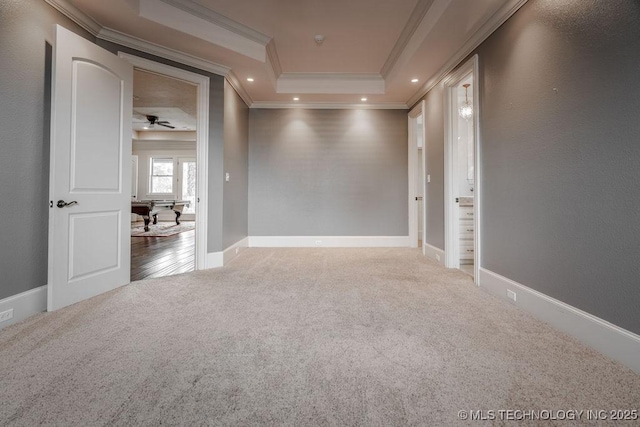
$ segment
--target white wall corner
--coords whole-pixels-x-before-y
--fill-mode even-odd
[[[426,257],[444,266],[444,261],[445,251],[441,249],[423,242],[423,252]]]
[[[277,79],[281,76],[282,72],[281,64],[279,58],[275,44],[275,41],[272,39],[266,46],[267,61],[266,62],[268,75],[274,89],[275,91],[277,88]]]
[[[225,265],[239,255],[241,251],[249,246],[249,237],[244,237],[246,238],[240,240],[223,251],[223,264]]]
[[[249,247],[410,247],[410,240],[409,236],[249,236]]]
[[[479,286],[489,292],[518,306],[543,321],[583,342],[587,345],[634,370],[635,372],[640,373],[640,336],[567,304],[486,269],[480,268]],[[516,302],[507,298],[507,289],[516,293]]]
[[[31,316],[47,310],[47,285],[44,285],[37,288],[0,300],[0,313],[13,309],[13,318],[4,322],[0,323],[0,329],[21,321]]]

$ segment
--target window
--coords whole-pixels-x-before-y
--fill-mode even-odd
[[[150,169],[151,173],[150,180],[150,194],[173,194],[174,170],[174,162],[173,158],[151,158],[151,165]]]
[[[178,163],[182,165],[180,169],[181,191],[179,198],[181,200],[188,200],[190,204],[183,209],[183,214],[195,214],[196,190],[196,163],[195,159],[180,158]]]

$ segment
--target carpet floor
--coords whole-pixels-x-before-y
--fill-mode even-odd
[[[507,303],[475,287],[467,274],[442,268],[411,249],[250,249],[245,250],[225,268],[142,281],[52,313],[43,313],[0,331],[0,425],[337,425],[419,425],[438,426],[467,424],[457,417],[460,410],[591,410],[640,409],[640,376]]]

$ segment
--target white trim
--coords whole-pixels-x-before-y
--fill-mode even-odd
[[[458,237],[459,231],[457,213],[455,183],[457,179],[455,175],[456,170],[457,152],[454,137],[457,133],[452,131],[453,127],[453,117],[457,117],[457,111],[454,92],[457,86],[463,79],[472,74],[474,79],[473,86],[473,101],[474,151],[474,279],[477,284],[478,271],[481,261],[480,245],[481,234],[479,229],[480,221],[481,192],[480,173],[480,146],[479,119],[480,115],[479,90],[480,80],[479,76],[478,55],[474,55],[454,72],[445,78],[444,82],[444,132],[445,136],[444,159],[444,182],[445,254],[444,265],[449,268],[459,268],[460,264],[459,255],[459,242]]]
[[[248,236],[249,247],[409,247],[410,243],[409,236]]]
[[[118,52],[118,56],[126,60],[135,67],[188,82],[197,85],[197,111],[198,121],[196,133],[197,184],[197,196],[199,201],[196,206],[197,225],[196,230],[196,258],[195,266],[196,270],[206,268],[207,262],[208,198],[208,166],[209,126],[209,90],[210,78],[205,76],[121,52]]]
[[[385,80],[380,74],[372,73],[367,74],[347,73],[282,73],[277,80],[276,89],[276,93],[283,94],[360,94],[364,95],[381,94],[385,94]]]
[[[70,3],[66,0],[44,0],[47,3],[71,20],[94,36],[98,34],[102,28],[102,26],[92,18]]]
[[[350,103],[330,103],[316,102],[303,103],[281,102],[254,101],[249,108],[270,109],[390,109],[395,110],[399,109],[404,110],[408,109],[407,105],[403,103],[362,103],[358,104]]]
[[[442,265],[444,265],[444,259],[445,251],[441,249],[426,243],[423,240],[423,252],[426,257],[429,258]]]
[[[411,13],[407,22],[383,66],[380,73],[385,79],[389,76],[392,70],[396,67],[398,60],[401,56],[435,0],[419,0]]]
[[[281,65],[274,40],[273,39],[266,45],[267,63],[267,71],[272,84],[274,91],[277,87],[277,82],[282,73]]]
[[[463,60],[524,5],[529,0],[509,0],[484,24],[480,28],[450,59],[447,63],[412,96],[407,101],[407,105],[412,106],[416,103],[423,97],[441,81]]]
[[[206,260],[205,269],[218,268],[223,266],[224,264],[224,255],[222,251],[218,251],[218,252],[207,253],[206,256]]]
[[[250,237],[246,237],[225,249],[224,251],[213,252],[206,255],[206,269],[218,268],[222,267],[228,263],[236,257],[241,251],[249,246]]]
[[[565,303],[534,290],[491,271],[482,268],[479,270],[481,287],[493,294],[510,302],[532,314],[541,320],[566,333],[576,338],[589,346],[640,373],[640,336]],[[516,292],[516,301],[508,300],[506,295],[507,289]]]
[[[245,237],[239,241],[229,247],[223,251],[223,265],[227,264],[236,257],[241,251],[249,246],[249,238]]]
[[[242,85],[240,81],[234,72],[232,70],[227,74],[226,79],[227,81],[236,92],[240,96],[247,106],[252,106],[253,102],[252,98]]]
[[[37,288],[32,289],[10,297],[0,300],[0,313],[13,308],[13,318],[4,322],[0,323],[0,329],[19,322],[33,315],[47,310],[47,294],[48,286],[44,285]]]
[[[96,38],[114,43],[169,60],[218,75],[225,76],[229,73],[230,68],[175,50],[131,36],[109,28],[104,27],[98,34]]]
[[[264,63],[266,59],[266,46],[271,38],[257,31],[236,22],[190,0],[139,0],[139,16],[146,19],[227,49],[247,57]]]
[[[180,9],[228,30],[237,35],[258,43],[265,45],[271,40],[271,37],[220,14],[211,9],[201,5],[191,0],[161,0],[161,1],[174,7]],[[152,0],[154,3],[156,0]]]

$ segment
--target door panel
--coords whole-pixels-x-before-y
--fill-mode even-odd
[[[72,89],[73,93],[72,104],[72,157],[71,161],[72,175],[72,192],[99,191],[120,192],[120,169],[122,138],[121,127],[123,96],[123,89],[120,78],[109,70],[99,65],[81,60],[73,60]],[[99,109],[94,105],[100,99]]]
[[[132,66],[114,55],[58,25],[56,35],[52,108],[51,167],[50,191],[52,204],[50,220],[48,310],[54,310],[129,283],[130,267],[130,223],[121,219],[129,217],[130,208],[131,154],[131,128],[129,120],[132,109]],[[58,207],[58,201],[74,203]]]

